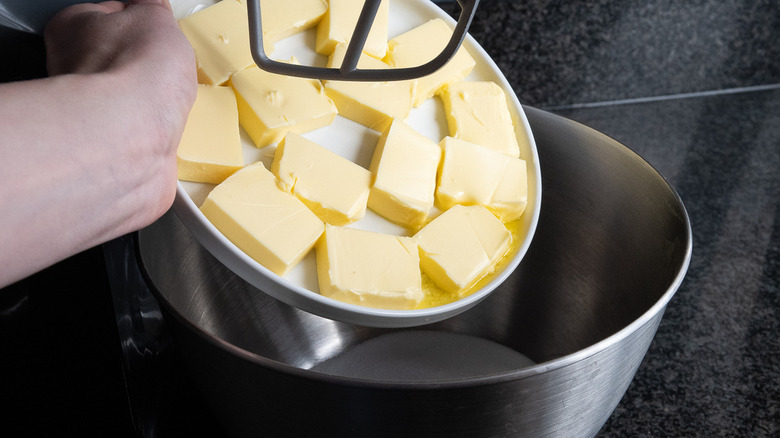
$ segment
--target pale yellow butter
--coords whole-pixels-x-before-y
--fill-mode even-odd
[[[388,41],[388,51],[384,61],[396,68],[416,67],[431,61],[444,50],[452,35],[452,29],[441,19],[437,18],[400,35]],[[466,77],[472,71],[476,64],[475,60],[462,45],[447,64],[432,74],[417,79],[414,102],[415,108],[439,92],[444,84],[460,80]]]
[[[512,240],[511,234],[502,222],[483,206],[468,206],[456,205],[430,222],[414,236],[420,250],[421,268],[440,288],[452,293],[462,293],[466,291],[480,279],[492,271],[495,265],[506,253],[510,247]]]
[[[248,25],[247,6],[236,0],[223,0],[179,20],[180,28],[194,49],[198,66],[198,79],[199,83],[219,85],[226,83],[232,74],[255,64],[251,52]],[[266,53],[271,53],[273,49],[270,39],[264,47]]]
[[[217,184],[239,169],[244,166],[238,119],[238,114],[235,96],[231,88],[198,84],[196,99],[190,112],[177,151],[177,173],[180,180]]]
[[[418,249],[412,238],[385,234],[349,228],[326,225],[325,233],[316,248],[317,269],[320,293],[325,296],[345,302],[367,307],[402,310],[415,308],[423,299]]]
[[[324,92],[319,81],[270,73],[253,66],[232,75],[230,82],[237,96],[240,124],[249,135],[257,147],[263,147],[281,140],[287,132],[304,133],[331,124],[338,112],[333,102]]]
[[[405,120],[412,109],[414,94],[415,81],[364,82],[360,81],[341,81],[329,80],[323,82],[327,94],[333,101],[338,109],[340,115],[365,126],[378,131],[383,131],[389,126],[393,119]],[[358,67],[362,69],[385,69],[392,68],[387,64],[364,54],[359,58]],[[340,66],[346,52],[346,46],[340,44],[335,49],[328,62],[328,67],[335,67]]]
[[[376,146],[370,167],[374,180],[368,203],[369,208],[391,221],[412,228],[417,228],[425,222],[434,204],[434,194],[436,186],[436,177],[442,150],[437,144],[416,131],[403,121],[395,120],[381,135]]]
[[[446,136],[440,144],[443,151],[443,158],[436,191],[437,206],[444,211],[456,204],[473,205],[483,205],[500,219],[505,222],[520,218],[527,204],[527,171],[526,162],[520,158],[512,157],[470,142]]]
[[[314,246],[324,230],[324,224],[298,199],[293,195],[280,189],[277,185],[275,176],[263,166],[262,162],[256,162],[236,172],[212,190],[200,208],[204,215],[234,244],[252,258],[276,274],[284,277]]]
[[[478,144],[514,157],[519,156],[520,149],[516,136],[514,124],[503,89],[493,82],[483,81],[460,81],[447,84],[442,88],[441,98],[444,105],[450,136]]]
[[[262,21],[263,37],[273,42],[286,38],[314,27],[318,24],[328,9],[328,3],[324,0],[260,0]],[[247,0],[239,0],[245,4]]]
[[[312,141],[292,132],[287,134],[277,147],[271,169],[286,190],[290,191],[294,194],[323,221],[335,225],[345,225],[361,219],[365,214],[371,181],[371,174],[368,170]]]
[[[315,50],[319,53],[329,56],[338,44],[346,44],[350,41],[357,23],[364,4],[364,0],[329,0],[329,8],[317,27]],[[362,51],[375,58],[381,59],[385,56],[387,48],[389,9],[389,0],[383,0],[380,4],[375,18]]]

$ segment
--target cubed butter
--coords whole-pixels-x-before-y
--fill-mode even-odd
[[[253,66],[237,73],[232,76],[230,83],[236,93],[239,113],[239,122],[258,148],[280,141],[288,132],[303,133],[331,124],[338,111],[332,100],[325,94],[320,83],[313,80],[270,73]]]
[[[459,81],[447,84],[442,89],[441,96],[445,111],[450,136],[479,144],[517,158],[520,150],[513,121],[503,89],[493,82],[485,81]]]
[[[441,155],[441,149],[437,144],[416,131],[403,121],[395,120],[382,134],[378,140],[370,166],[374,179],[369,198],[368,205],[372,210],[391,221],[410,228],[417,228],[424,224],[434,204],[437,171]]]
[[[321,294],[337,300],[366,307],[401,310],[412,309],[422,301],[423,297],[418,250],[413,238],[379,233],[349,228],[326,225],[325,233],[316,248],[316,256],[318,279]]]
[[[231,88],[198,84],[196,99],[190,112],[177,151],[177,173],[180,180],[217,184],[244,166],[235,94]]]
[[[431,61],[443,51],[452,36],[452,29],[441,18],[436,18],[425,23],[392,39],[388,43],[388,50],[385,61],[392,66],[398,68],[416,67]],[[417,79],[414,101],[415,108],[440,91],[441,87],[445,84],[463,79],[472,71],[476,64],[475,60],[468,52],[465,47],[461,46],[450,61],[434,73]]]
[[[348,44],[351,39],[364,4],[364,0],[329,0],[329,8],[317,27],[315,49],[319,54],[330,55],[338,44]],[[389,9],[389,0],[382,0],[362,51],[377,59],[381,59],[385,56],[387,48]]]
[[[340,115],[365,126],[378,131],[383,131],[389,126],[393,119],[406,119],[412,109],[415,84],[415,80],[403,81],[375,82],[324,80],[326,94],[333,100],[337,107]],[[392,67],[382,61],[363,54],[359,59],[358,68],[365,69],[387,69]],[[346,52],[346,45],[338,45],[329,59],[328,67],[340,67]]]
[[[261,0],[263,38],[275,42],[312,28],[318,24],[328,9],[328,3],[324,0]],[[239,0],[245,4],[247,0]]]
[[[254,64],[251,52],[248,25],[248,17],[246,5],[236,0],[223,0],[179,20],[180,28],[194,49],[198,66],[198,82],[206,84],[221,85],[227,82],[231,75]],[[272,44],[266,44],[264,48],[267,53],[271,53],[273,49]]]
[[[324,223],[293,195],[280,189],[277,185],[275,176],[265,168],[262,162],[256,162],[236,172],[212,190],[200,208],[204,215],[234,244],[252,258],[276,274],[284,276],[313,248],[324,230]]]
[[[286,190],[290,191],[296,196],[323,221],[335,225],[345,225],[361,219],[365,214],[371,181],[371,174],[368,170],[314,142],[292,132],[287,134],[277,147],[271,169]]]
[[[496,263],[507,253],[512,241],[511,233],[500,220],[482,206],[468,206],[456,205],[430,222],[414,236],[420,250],[421,269],[431,280],[445,291],[461,294],[465,292],[478,281],[493,270]]]
[[[520,158],[512,157],[473,143],[450,137],[445,137],[440,144],[443,152],[443,158],[436,191],[436,200],[438,208],[445,210],[456,204],[473,205],[483,205],[504,222],[520,218],[527,204],[527,173],[526,162]]]

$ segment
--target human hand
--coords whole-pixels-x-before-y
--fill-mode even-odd
[[[197,90],[196,64],[193,49],[180,30],[167,0],[132,0],[127,3],[112,1],[95,4],[80,4],[65,9],[51,20],[44,32],[50,78],[0,84],[0,176],[13,183],[0,186],[0,204],[14,206],[0,216],[0,246],[8,250],[0,251],[0,288],[76,253],[148,225],[170,208],[176,192],[176,150]]]
[[[173,86],[187,98],[177,99],[175,103],[187,103],[194,92],[195,78],[195,63],[193,50],[176,23],[168,0],[130,0],[129,2],[109,1],[95,4],[91,3],[78,4],[65,9],[58,14],[49,22],[44,33],[47,55],[47,67],[50,75],[70,73],[91,73],[110,72],[125,69],[130,70],[146,82]],[[144,80],[154,76],[154,81]]]
[[[176,171],[175,152],[196,92],[196,64],[192,47],[181,32],[171,10],[168,0],[130,0],[129,2],[109,1],[96,4],[88,3],[80,4],[64,9],[49,22],[44,33],[47,55],[47,65],[50,75],[76,74],[93,76],[97,83],[106,84],[105,92],[110,94],[112,109],[118,120],[147,135],[135,139],[134,146],[138,147],[133,160],[124,162],[129,172],[139,169],[160,169],[158,173],[148,176],[154,183],[151,188],[160,191],[149,195],[158,196],[155,214],[168,209],[175,193]],[[145,164],[144,159],[157,161]]]

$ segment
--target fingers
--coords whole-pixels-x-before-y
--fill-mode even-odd
[[[129,5],[138,4],[142,4],[146,3],[151,4],[158,4],[166,8],[167,10],[172,11],[172,8],[170,4],[169,0],[129,0],[128,3]]]
[[[47,49],[47,69],[51,75],[66,73],[90,73],[106,70],[126,59],[135,60],[143,48],[143,41],[147,41],[157,35],[165,35],[165,27],[175,27],[175,21],[168,0],[131,0],[130,2],[116,1],[77,4],[64,9],[49,21],[44,32],[44,39]]]
[[[156,4],[161,6],[170,11],[173,10],[168,0],[130,0],[126,2],[122,1],[106,1],[98,3],[81,3],[72,5],[64,9],[54,16],[47,27],[48,28],[53,23],[57,24],[80,16],[87,13],[102,13],[106,14],[124,11],[129,5],[142,4]]]
[[[102,2],[94,5],[96,9],[106,13],[118,12],[123,10],[126,8],[127,4],[121,1],[108,1]]]
[[[74,17],[86,13],[94,12],[107,13],[117,12],[126,9],[127,4],[121,1],[105,1],[107,2],[95,3],[81,3],[72,5],[61,10],[53,19],[62,19]]]
[[[105,14],[122,11],[128,5],[120,1],[107,1],[100,3],[81,3],[72,5],[58,12],[47,24],[44,33],[44,37],[48,34],[56,34],[64,27],[69,27],[73,20],[82,18],[88,14],[98,13]]]

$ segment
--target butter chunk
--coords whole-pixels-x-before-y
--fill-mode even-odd
[[[417,245],[412,238],[379,233],[349,228],[326,225],[324,236],[317,245],[316,252],[318,279],[321,294],[337,300],[366,307],[401,310],[412,309],[422,301],[423,295]]]
[[[392,39],[388,43],[388,51],[384,61],[394,67],[399,68],[416,67],[430,62],[443,51],[452,36],[452,29],[442,19],[436,18],[425,23]],[[463,79],[472,71],[476,64],[475,60],[462,45],[447,64],[432,74],[419,78],[416,83],[414,106],[416,107],[435,95],[445,84]]]
[[[478,144],[514,157],[519,157],[519,145],[516,137],[514,125],[503,89],[493,82],[483,81],[460,81],[445,85],[442,90],[441,96],[445,111],[450,136]]]
[[[338,44],[349,44],[364,4],[364,0],[329,0],[329,8],[317,27],[315,49],[319,54],[330,55]],[[387,48],[389,9],[389,0],[382,0],[362,51],[375,58],[380,59],[384,58]]]
[[[371,181],[371,174],[368,170],[312,141],[294,133],[288,133],[277,147],[271,169],[285,188],[294,194],[323,221],[335,225],[345,225],[361,219],[365,214]]]
[[[194,49],[198,66],[198,81],[205,84],[220,85],[225,84],[232,74],[255,64],[251,52],[248,25],[248,17],[246,5],[236,0],[223,0],[179,20],[180,28]],[[265,49],[266,53],[271,53],[273,49],[272,45],[266,45]]]
[[[380,136],[369,168],[374,175],[374,181],[368,201],[368,205],[371,209],[392,222],[412,228],[416,228],[424,224],[434,203],[437,171],[442,152],[439,146],[404,122],[396,120]]]
[[[275,42],[312,28],[318,24],[328,9],[328,3],[324,0],[261,0],[263,38]],[[245,4],[247,0],[239,0]]]
[[[239,113],[239,122],[258,148],[280,141],[288,132],[303,133],[332,124],[338,111],[332,100],[324,93],[319,82],[307,79],[270,73],[254,66],[239,72],[232,76],[230,83],[236,93]]]
[[[459,294],[465,292],[479,280],[492,271],[495,265],[507,252],[511,244],[512,238],[511,234],[502,222],[482,206],[468,206],[456,205],[429,223],[413,237],[419,246],[422,271],[428,275],[434,283],[446,291]]]
[[[470,142],[446,136],[440,143],[443,151],[443,158],[436,193],[437,206],[444,211],[456,204],[473,205],[482,205],[504,222],[520,218],[527,204],[527,173],[526,162],[519,158],[509,156]]]
[[[177,151],[177,172],[180,180],[217,184],[244,166],[235,94],[231,88],[198,84],[196,99],[190,112]]]
[[[252,258],[276,274],[284,277],[314,246],[324,230],[324,224],[299,200],[293,195],[280,189],[277,185],[275,176],[263,166],[262,162],[257,162],[239,170],[213,189],[200,208],[204,215],[234,244]]]
[[[412,109],[414,94],[415,81],[364,82],[360,81],[343,81],[329,80],[323,82],[327,94],[333,101],[337,107],[340,115],[374,130],[383,131],[389,126],[393,119],[406,119]],[[391,67],[382,61],[363,54],[359,59],[358,68],[365,69],[386,69]],[[339,67],[346,53],[346,46],[338,45],[328,61],[328,67]]]

